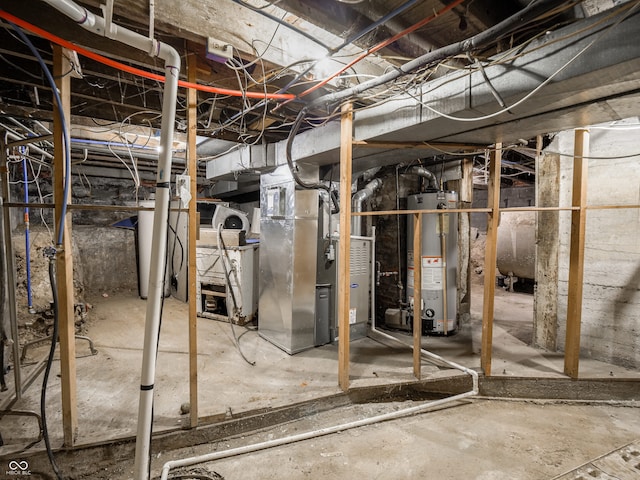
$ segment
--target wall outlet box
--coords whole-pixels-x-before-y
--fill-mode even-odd
[[[233,57],[233,49],[232,45],[226,43],[208,36],[206,47],[206,57],[211,60],[221,63],[225,63],[225,62]]]
[[[190,180],[190,176],[188,175],[176,175],[176,181],[175,179],[177,195],[180,195],[180,190],[183,188],[190,193],[190,186],[191,188]]]

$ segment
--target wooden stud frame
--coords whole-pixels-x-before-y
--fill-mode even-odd
[[[338,257],[338,324],[338,377],[339,387],[344,391],[348,390],[350,382],[349,378],[350,326],[350,271],[351,201],[353,122],[353,109],[352,104],[348,103],[342,106],[341,117],[340,179],[340,210],[339,219],[340,237]]]
[[[414,235],[413,241],[414,287],[413,296],[414,300],[413,315],[413,374],[419,381],[421,377],[422,319],[422,299],[421,295],[422,277],[422,232],[423,214],[417,213],[413,215]]]
[[[197,122],[197,91],[193,89],[187,89],[187,103],[188,107],[187,118],[187,163],[190,182],[191,201],[189,202],[188,215],[188,288],[187,294],[189,309],[189,374],[190,396],[190,413],[189,422],[192,429],[198,425],[198,374],[197,355],[198,351],[197,340],[196,278],[196,242],[198,225],[197,204],[197,154],[196,150]],[[196,83],[197,58],[193,53],[187,57],[187,66],[188,82]]]
[[[571,224],[571,235],[569,261],[568,298],[566,328],[564,373],[572,378],[577,378],[579,373],[580,338],[583,288],[586,217],[588,166],[589,145],[589,131],[585,129],[576,129],[575,135],[573,174],[572,206],[578,209],[572,211]]]
[[[75,334],[73,268],[71,232],[71,216],[67,210],[64,226],[63,245],[57,245],[56,262],[56,272],[58,292],[58,303],[62,412],[64,445],[70,447],[74,445],[78,423]],[[71,203],[71,192],[64,196],[64,177],[72,174],[66,170],[63,126],[57,108],[54,108],[54,178],[55,224],[57,228],[60,224],[63,206]],[[67,74],[72,68],[70,61],[71,56],[68,50],[53,44],[53,73],[59,93],[65,118],[67,131],[69,130],[70,108],[70,78]]]
[[[495,149],[491,152],[488,191],[488,206],[491,210],[488,214],[484,274],[484,289],[483,306],[482,327],[481,366],[486,376],[491,376],[492,343],[494,312],[495,280],[495,273],[497,258],[497,233],[500,216],[500,187],[502,144],[496,143]]]

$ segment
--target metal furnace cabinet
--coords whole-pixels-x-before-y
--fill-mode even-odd
[[[196,249],[196,267],[197,271],[196,292],[196,307],[198,316],[220,320],[227,320],[227,315],[231,314],[232,321],[237,324],[243,325],[253,320],[257,316],[258,302],[259,244],[250,244],[242,246],[228,246],[223,254],[228,255],[228,263],[232,267],[229,273],[231,289],[228,288],[220,258],[218,247],[211,245],[199,245]],[[238,308],[234,308],[234,300]]]

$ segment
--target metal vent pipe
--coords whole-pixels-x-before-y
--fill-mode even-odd
[[[429,181],[429,188],[433,189],[438,190],[438,183],[435,174],[422,166],[413,166],[408,172],[430,180]]]
[[[371,197],[382,185],[382,179],[376,178],[370,182],[361,190],[355,193],[352,198],[352,212],[354,213],[363,211],[362,206],[365,200]],[[361,234],[362,218],[358,216],[352,217],[351,234],[355,236],[360,236]]]

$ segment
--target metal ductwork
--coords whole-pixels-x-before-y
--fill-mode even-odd
[[[382,185],[382,179],[376,178],[370,182],[361,190],[355,193],[352,198],[352,212],[362,212],[362,206],[365,200],[371,197]],[[362,217],[356,216],[352,217],[351,234],[355,236],[361,236]]]
[[[456,72],[422,84],[410,95],[361,111],[354,121],[354,138],[367,141],[430,142],[489,145],[499,139],[506,143],[540,134],[608,121],[638,114],[638,87],[640,83],[640,44],[632,40],[640,35],[640,12],[634,12],[628,17],[606,18],[601,14],[574,23],[543,36],[522,47],[517,57],[507,65],[497,63],[486,66],[484,70],[492,86],[499,91],[506,105],[513,106],[536,89],[562,65],[567,66],[532,97],[531,101],[522,103],[506,112],[498,114],[500,107],[481,72],[475,71],[463,76]],[[285,163],[284,139],[267,151],[266,160],[263,146],[257,145],[224,154],[207,163],[207,178],[214,180],[234,179],[249,168],[266,169]],[[338,122],[330,122],[323,126],[300,133],[296,138],[292,153],[297,162],[318,165],[335,164],[340,147],[340,126]],[[355,149],[353,153],[353,168],[355,172],[385,165],[414,161],[417,153],[411,149],[386,148],[382,145],[378,148]],[[468,121],[452,121],[427,109],[415,98],[428,98],[427,105],[450,116],[462,118]],[[588,46],[588,61],[570,61]],[[440,150],[424,148],[420,152],[421,157],[439,154]],[[599,35],[605,28],[612,28],[606,35]]]
[[[429,183],[429,188],[431,189],[438,190],[438,184],[437,179],[434,173],[428,170],[422,166],[413,166],[408,172],[411,173],[427,179],[428,179]]]

